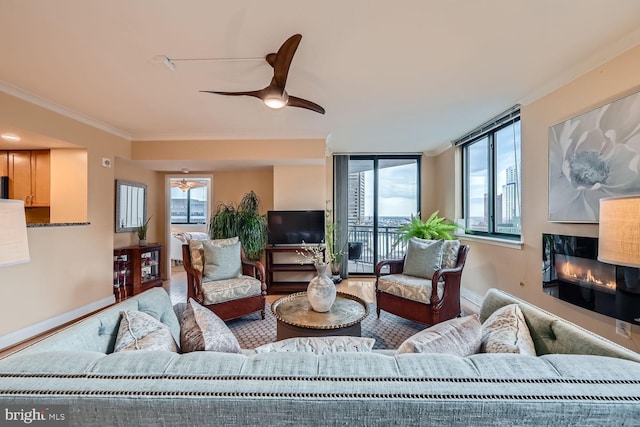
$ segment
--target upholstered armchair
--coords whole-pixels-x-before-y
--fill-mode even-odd
[[[265,304],[266,290],[264,266],[260,263],[247,260],[237,238],[206,241],[193,240],[182,246],[183,263],[187,276],[187,290],[188,298],[192,298],[212,311],[223,320],[228,320],[241,317],[255,312],[260,311],[263,320],[265,316]]]
[[[469,249],[469,245],[461,245],[459,240],[441,241],[442,256],[438,258],[436,253],[432,258],[427,257],[426,265],[422,266],[415,261],[425,261],[424,252],[420,252],[420,248],[437,242],[414,238],[410,241],[404,258],[399,260],[382,260],[375,266],[376,286],[377,316],[383,310],[407,319],[428,325],[433,325],[459,316],[461,312],[460,305],[460,285],[462,272]],[[384,267],[388,267],[388,273],[383,274]]]

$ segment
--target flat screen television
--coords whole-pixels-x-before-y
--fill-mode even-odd
[[[314,244],[323,242],[325,237],[325,210],[290,210],[284,211],[267,211],[268,235],[268,243],[272,245],[298,245],[303,243]]]

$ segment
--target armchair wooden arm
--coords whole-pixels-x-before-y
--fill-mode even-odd
[[[202,272],[194,268],[191,261],[191,257],[189,245],[185,244],[182,248],[183,266],[187,274],[187,298],[192,298],[202,305],[204,301],[204,295],[202,289]]]
[[[376,279],[382,275],[382,268],[389,265],[389,274],[398,274],[402,273],[404,263],[404,259],[393,259],[391,260],[385,260],[379,261],[376,265],[375,271]]]

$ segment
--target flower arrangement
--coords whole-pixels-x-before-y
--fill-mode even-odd
[[[303,241],[302,245],[303,249],[300,251],[296,251],[297,254],[303,258],[296,261],[302,264],[308,264],[310,263],[316,266],[325,265],[330,261],[325,259],[325,247],[323,243],[317,244],[307,244]]]

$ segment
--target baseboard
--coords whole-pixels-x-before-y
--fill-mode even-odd
[[[471,314],[479,314],[484,299],[485,298],[474,292],[467,289],[461,287],[460,291],[461,301],[461,307],[464,312]]]
[[[110,296],[59,315],[45,320],[10,333],[0,337],[0,351],[6,348],[37,336],[38,335],[51,330],[88,314],[96,311],[115,303],[115,296]]]

